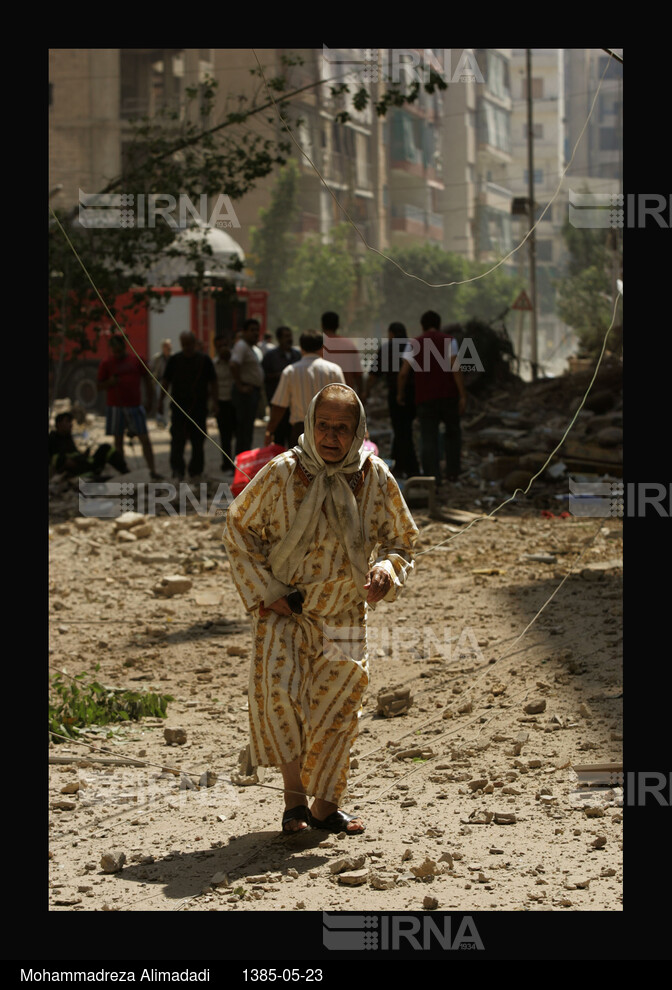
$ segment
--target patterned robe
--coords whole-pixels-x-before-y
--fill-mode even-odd
[[[253,764],[264,766],[281,765],[299,758],[302,780],[307,793],[337,804],[346,787],[350,750],[356,737],[363,695],[368,683],[366,624],[369,607],[358,593],[345,550],[322,508],[311,545],[291,582],[305,595],[302,615],[281,616],[272,611],[260,618],[259,607],[272,577],[267,560],[271,548],[284,537],[311,481],[291,450],[274,458],[248,485],[228,509],[223,536],[237,589],[253,620],[254,651],[250,671],[249,696],[250,749]],[[388,570],[393,583],[384,600],[395,601],[413,567],[413,549],[419,532],[390,471],[382,460],[372,455],[350,482],[360,514],[370,567],[379,562]]]

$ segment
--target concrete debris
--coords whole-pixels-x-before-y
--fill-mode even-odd
[[[338,877],[339,882],[347,885],[356,886],[366,883],[369,873],[369,869],[365,868],[348,872],[340,873]]]
[[[413,701],[409,688],[404,688],[400,687],[391,689],[387,688],[383,689],[377,694],[377,714],[380,714],[387,718],[404,714],[411,708]]]
[[[363,869],[366,859],[366,855],[362,854],[355,857],[344,857],[334,861],[329,864],[329,871],[333,874],[339,874],[348,871],[357,871]]]
[[[159,596],[166,597],[171,597],[185,593],[191,589],[193,583],[190,578],[183,575],[168,575],[161,578],[154,588],[154,593]]]

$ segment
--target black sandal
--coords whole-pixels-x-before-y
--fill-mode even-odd
[[[285,827],[288,822],[296,820],[305,822],[307,827],[310,823],[310,813],[306,805],[298,805],[291,809],[286,809],[283,814],[282,819],[282,831],[286,834],[294,834],[306,830],[301,828],[295,829],[289,829]]]
[[[318,820],[308,810],[309,819],[309,823],[312,828],[320,829],[335,833],[344,831],[350,835],[357,835],[365,832],[365,825],[355,829],[348,829],[347,825],[361,816],[355,815],[350,815],[342,811],[338,810],[328,816],[323,820]]]

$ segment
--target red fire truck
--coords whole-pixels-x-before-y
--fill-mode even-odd
[[[192,331],[204,344],[206,352],[214,355],[214,337],[222,332],[232,340],[246,319],[254,318],[260,322],[260,339],[267,330],[267,291],[236,286],[234,299],[227,293],[218,292],[216,288],[208,288],[199,293],[186,291],[180,287],[162,288],[158,291],[171,294],[160,312],[151,309],[145,301],[138,303],[132,291],[117,298],[113,311],[124,315],[115,317],[139,357],[150,366],[155,355],[159,353],[163,339],[171,339],[173,354],[180,350],[179,337],[185,330]],[[105,395],[97,390],[97,371],[100,361],[108,355],[108,342],[110,335],[119,331],[113,321],[108,317],[97,323],[98,331],[89,333],[92,350],[75,357],[73,344],[67,341],[50,349],[50,399],[68,398],[86,411],[103,413],[105,409]]]

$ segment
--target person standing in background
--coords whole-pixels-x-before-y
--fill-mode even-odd
[[[233,377],[232,396],[236,419],[236,456],[245,451],[252,449],[254,426],[260,403],[264,381],[263,369],[255,349],[259,337],[260,325],[257,320],[249,319],[244,322],[240,337],[233,346],[229,366]]]

